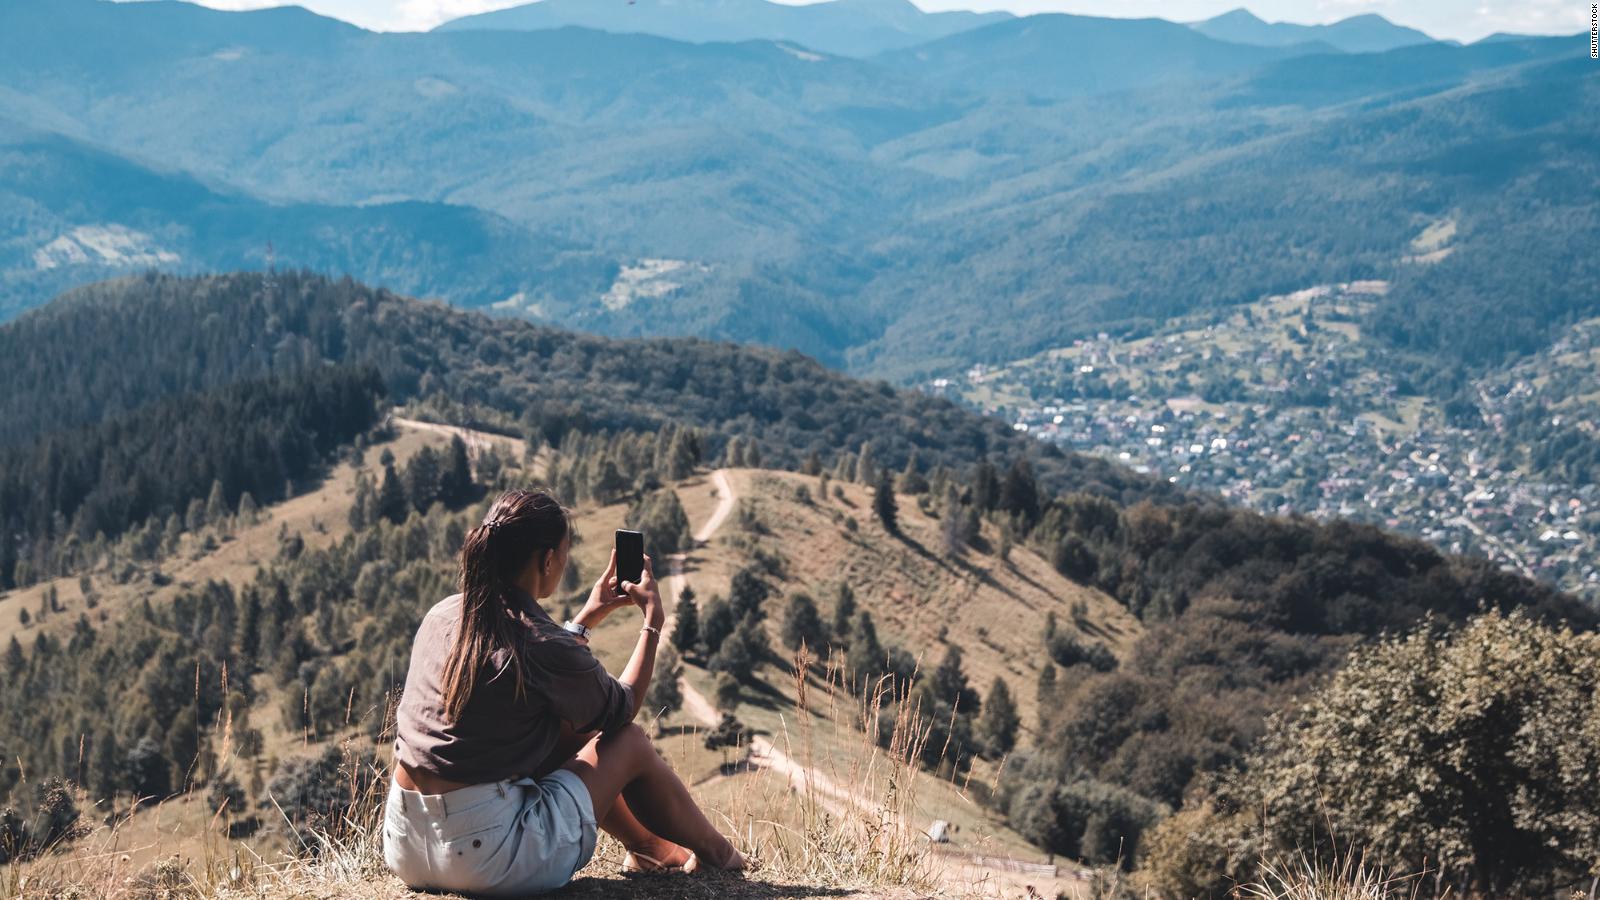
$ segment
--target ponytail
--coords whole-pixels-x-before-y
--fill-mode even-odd
[[[512,585],[530,562],[558,549],[571,530],[567,512],[548,492],[515,490],[504,493],[494,502],[482,523],[468,532],[461,551],[459,587],[461,595],[461,615],[441,680],[441,693],[446,721],[458,721],[478,683],[480,674],[497,651],[506,651],[515,676],[514,685],[519,697],[524,688],[524,641],[509,603]]]

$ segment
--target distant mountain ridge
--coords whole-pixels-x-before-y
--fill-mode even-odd
[[[1208,79],[1290,57],[1329,49],[1315,44],[1281,47],[1265,47],[1225,42],[1163,19],[1117,19],[1048,13],[1005,21],[880,56],[877,60],[893,69],[954,88],[1015,91],[1040,96],[1070,96],[1131,89],[1182,79]]]
[[[1009,12],[925,12],[907,0],[836,0],[804,5],[790,5],[762,0],[630,0],[626,3],[589,0],[539,0],[533,3],[454,19],[436,28],[441,31],[480,30],[532,31],[576,26],[618,33],[640,33],[693,42],[764,40],[791,42],[815,51],[848,56],[864,56],[912,45],[1011,18]]]
[[[23,211],[0,236],[0,316],[40,304],[64,286],[148,266],[187,272],[262,265],[270,241],[279,265],[348,273],[387,287],[607,335],[687,335],[795,348],[832,365],[904,383],[1202,309],[1349,279],[1393,280],[1380,312],[1419,353],[1447,346],[1471,366],[1538,349],[1552,325],[1596,306],[1590,284],[1596,191],[1584,131],[1600,101],[1600,70],[1573,56],[1571,39],[1505,40],[1464,47],[1436,42],[1381,53],[1345,54],[1320,45],[1261,47],[1223,42],[1175,22],[1045,15],[1009,20],[863,59],[827,55],[787,42],[694,43],[584,29],[376,34],[296,10],[230,14],[182,3],[24,2],[0,5],[0,135],[23,128],[67,142],[0,140],[10,163],[0,174],[0,208]],[[1402,262],[1417,231],[1447,216],[1460,224],[1455,252],[1424,265]]]
[[[1220,40],[1249,45],[1281,47],[1309,43],[1322,43],[1345,52],[1360,53],[1381,52],[1420,44],[1433,43],[1435,39],[1418,30],[1396,24],[1375,13],[1360,14],[1326,25],[1306,25],[1283,22],[1268,23],[1244,8],[1238,8],[1207,20],[1191,23],[1190,28]]]

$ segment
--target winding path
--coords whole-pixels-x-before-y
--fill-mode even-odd
[[[870,814],[873,808],[865,799],[838,787],[815,769],[796,762],[764,736],[757,735],[750,739],[750,763],[781,773],[796,787],[807,784],[827,801],[836,815],[843,811],[834,803],[846,803],[856,806],[861,812]],[[711,516],[693,534],[694,541],[699,545],[708,543],[733,510],[737,499],[725,468],[710,473],[717,490],[719,501]],[[721,714],[709,700],[685,678],[680,678],[680,686],[683,697],[683,710],[708,727],[714,728],[720,723]],[[675,626],[677,601],[684,585],[684,570],[687,554],[678,552],[667,557],[670,568],[666,582],[673,604],[673,613],[668,616],[665,630],[669,635]]]

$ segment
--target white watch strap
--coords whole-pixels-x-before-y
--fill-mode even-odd
[[[562,625],[563,629],[578,637],[587,639],[591,633],[591,629],[579,623],[569,620]]]

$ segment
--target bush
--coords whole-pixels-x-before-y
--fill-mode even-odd
[[[1467,894],[1543,896],[1590,875],[1600,852],[1600,637],[1540,624],[1524,615],[1490,612],[1451,632],[1429,623],[1409,634],[1359,651],[1297,715],[1276,721],[1240,780],[1222,793],[1229,808],[1267,812],[1257,826],[1240,830],[1263,835],[1260,857],[1308,849],[1332,859],[1334,845],[1362,847],[1369,861],[1398,872],[1438,872],[1445,882],[1463,885]]]
[[[1048,641],[1048,650],[1053,660],[1059,665],[1065,668],[1080,664],[1087,664],[1097,672],[1107,672],[1116,668],[1118,664],[1115,656],[1102,644],[1085,644],[1068,635],[1057,632]]]

